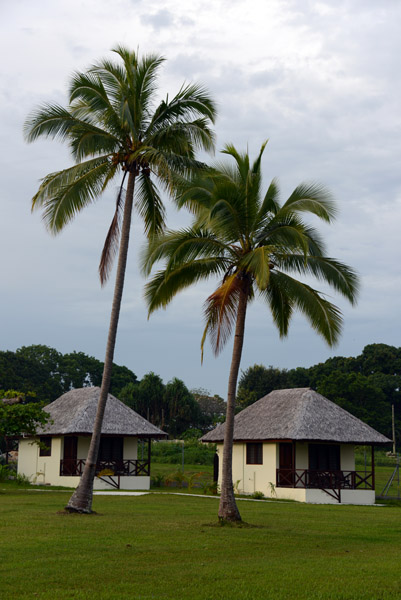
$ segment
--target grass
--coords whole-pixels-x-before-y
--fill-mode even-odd
[[[0,551],[3,555],[0,561],[1,599],[80,600],[95,598],[99,600],[225,600],[229,598],[236,600],[385,600],[401,598],[399,559],[401,552],[401,513],[399,507],[316,506],[294,503],[252,502],[238,501],[243,519],[254,527],[210,527],[216,523],[218,500],[208,497],[151,494],[137,497],[95,496],[94,503],[95,516],[70,515],[58,512],[68,500],[69,491],[32,492],[1,484],[7,491],[0,493]]]
[[[177,465],[162,463],[151,463],[151,484],[152,488],[167,491],[180,491],[198,493],[203,493],[203,490],[209,486],[213,479],[213,467],[208,465],[184,465],[184,470],[182,473],[182,464]],[[174,481],[178,474],[178,480],[173,489],[171,485],[166,485],[166,480]],[[155,481],[159,475],[162,479],[161,485],[156,485]],[[179,480],[183,474],[184,483],[183,487]]]

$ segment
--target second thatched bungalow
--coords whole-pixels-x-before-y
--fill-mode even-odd
[[[235,416],[233,455],[233,482],[240,493],[251,494],[259,490],[266,496],[315,503],[332,503],[371,504],[375,503],[374,446],[389,444],[390,440],[326,398],[309,388],[275,390]],[[225,423],[201,437],[203,442],[217,443],[219,461],[218,480],[220,483]],[[371,446],[371,464],[366,470],[360,471],[355,470],[355,445]]]
[[[97,386],[71,390],[44,408],[51,415],[48,424],[38,432],[35,438],[24,437],[19,440],[18,473],[28,476],[31,482],[72,487],[76,487],[82,474],[88,452],[100,391]],[[152,439],[167,438],[166,434],[109,393],[104,416],[99,454],[94,485],[95,489],[121,488],[126,489],[150,489],[150,444]]]

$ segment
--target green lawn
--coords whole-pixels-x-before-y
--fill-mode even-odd
[[[2,600],[36,599],[161,600],[259,600],[376,600],[399,599],[401,595],[400,559],[401,553],[401,511],[399,507],[316,506],[294,503],[238,501],[243,519],[254,527],[235,528],[210,526],[216,523],[218,500],[208,497],[180,496],[154,493],[137,497],[96,496],[94,500],[96,515],[84,516],[59,513],[69,497],[69,491],[27,491],[0,484],[6,491],[0,492],[0,596]]]

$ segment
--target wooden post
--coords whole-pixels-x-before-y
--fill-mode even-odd
[[[296,485],[296,447],[296,443],[293,439],[292,444],[292,466],[293,472],[292,477],[293,487],[297,486]]]
[[[150,473],[151,455],[151,439],[149,436],[148,441],[148,474],[150,477]]]
[[[393,446],[393,454],[396,455],[396,446],[395,427],[395,420],[394,403],[392,406],[392,428]]]
[[[374,453],[374,445],[372,445],[371,448],[371,460],[372,478],[372,489],[375,490],[375,472]]]

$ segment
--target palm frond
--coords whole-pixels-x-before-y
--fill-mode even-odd
[[[268,287],[261,290],[261,297],[267,301],[274,323],[278,328],[280,337],[285,337],[288,333],[289,325],[294,309],[294,303],[292,298],[285,285],[283,285],[280,276],[276,277],[276,273],[271,273]]]
[[[288,199],[283,205],[277,216],[281,214],[285,215],[289,212],[309,212],[328,222],[332,221],[336,217],[337,210],[331,194],[324,186],[314,183],[303,183],[296,187]]]
[[[153,100],[156,89],[156,82],[159,69],[165,60],[165,57],[154,54],[144,56],[138,65],[135,75],[135,95],[137,102],[136,109],[138,112],[138,122],[142,122],[144,115],[147,121],[149,120],[151,107],[150,104]]]
[[[261,223],[263,219],[270,219],[272,215],[276,215],[280,209],[280,205],[278,201],[278,183],[277,179],[273,179],[270,184],[261,204],[259,214],[259,219]]]
[[[254,240],[257,245],[276,245],[277,252],[285,256],[289,253],[300,251],[304,254],[305,260],[312,246],[317,250],[323,245],[317,233],[313,228],[304,226],[306,225],[292,214],[281,220],[277,217],[273,218],[264,225],[255,235]]]
[[[125,171],[122,181],[116,200],[116,206],[114,215],[108,232],[105,241],[101,256],[99,267],[99,274],[100,280],[102,287],[107,281],[111,271],[114,259],[118,251],[122,218],[122,211],[124,204],[124,198],[125,194],[124,189],[124,183],[127,173]]]
[[[149,315],[157,309],[166,307],[177,293],[197,283],[198,281],[205,280],[212,276],[221,275],[224,270],[224,263],[216,261],[216,258],[202,258],[187,264],[183,264],[172,271],[167,272],[164,270],[157,272],[148,282],[145,286],[145,298],[147,303]]]
[[[119,149],[120,145],[119,139],[108,133],[100,130],[92,126],[77,124],[70,133],[70,142],[69,144],[73,155],[76,161],[80,161],[90,156],[94,156],[105,153],[111,154],[115,152]]]
[[[245,182],[249,172],[250,168],[250,162],[248,153],[240,154],[236,149],[233,144],[226,144],[221,153],[226,154],[234,158],[236,164],[235,166],[236,170],[240,176],[242,182]]]
[[[92,66],[89,72],[94,73],[100,78],[108,96],[113,102],[117,103],[120,97],[122,90],[127,90],[128,86],[125,70],[122,65],[113,62],[107,59],[104,59]]]
[[[298,272],[300,274],[308,274],[312,275],[318,279],[326,282],[337,291],[350,301],[352,305],[356,304],[359,287],[358,277],[355,271],[348,266],[334,259],[323,256],[308,256],[306,261],[303,255],[292,254],[287,256],[281,260],[276,260],[278,267]]]
[[[158,131],[174,123],[179,122],[183,123],[204,118],[208,122],[214,123],[216,115],[216,106],[206,89],[202,85],[196,84],[191,84],[182,88],[175,97],[171,100],[162,101],[156,110],[148,126],[146,137],[154,135]]]
[[[252,275],[252,278],[256,280],[257,285],[260,290],[266,289],[269,283],[270,276],[271,256],[275,250],[274,246],[262,246],[251,250],[239,259],[237,264],[239,269]]]
[[[213,180],[213,171],[209,168],[199,172],[194,172],[188,178],[178,174],[174,175],[173,181],[175,192],[174,199],[179,209],[185,206],[192,214],[197,214],[201,211],[207,210],[210,208],[213,198],[214,183]]]
[[[95,200],[102,192],[104,182],[109,173],[110,167],[108,157],[100,157],[74,166],[59,172],[49,174],[43,179],[38,191],[32,200],[32,210],[43,207],[43,219],[47,228],[53,233],[58,233],[79,212],[87,205]]]
[[[253,163],[251,171],[255,174],[260,174],[261,172],[261,162],[264,151],[269,140],[265,140],[262,144],[259,154]]]
[[[87,73],[82,73],[78,72],[73,75],[70,86],[70,102],[75,115],[91,119],[95,118],[109,133],[121,140],[121,136],[124,136],[120,121],[115,109],[98,74],[91,71]]]
[[[164,127],[159,129],[151,135],[146,137],[146,143],[165,151],[172,151],[178,154],[186,155],[187,154],[192,155],[195,149],[200,149],[209,152],[213,151],[214,147],[214,133],[208,125],[207,119],[201,118],[196,120],[188,122],[176,122],[169,124]]]
[[[207,230],[191,228],[178,231],[168,231],[151,239],[141,256],[142,271],[148,276],[154,264],[162,260],[166,260],[165,274],[173,272],[178,267],[184,264],[189,265],[195,261],[202,259],[214,259],[218,265],[218,271],[224,273],[232,262],[232,253],[231,248],[223,243]]]
[[[334,305],[325,299],[321,293],[309,286],[281,272],[276,272],[272,271],[268,288],[261,294],[265,294],[272,307],[272,296],[271,292],[272,288],[276,288],[276,296],[278,296],[278,289],[282,296],[287,299],[287,305],[290,304],[292,308],[296,308],[305,315],[313,329],[325,339],[329,346],[333,346],[337,343],[342,327],[342,315],[340,310]],[[287,330],[280,328],[281,323],[276,321],[279,326],[280,336],[286,335]],[[287,317],[287,329],[289,319]]]
[[[24,124],[24,135],[27,142],[32,142],[42,136],[47,137],[58,138],[63,141],[68,138],[71,128],[77,123],[77,119],[72,115],[70,111],[57,104],[44,104],[31,112]]]
[[[204,343],[208,335],[212,345],[214,354],[218,355],[225,345],[229,338],[236,320],[238,304],[241,292],[243,288],[243,282],[236,272],[226,278],[213,294],[207,298],[204,307],[204,313],[206,325],[204,331],[201,344],[202,361],[203,359]]]
[[[136,200],[135,205],[143,221],[146,235],[150,237],[161,232],[164,228],[165,224],[165,209],[157,188],[149,176],[142,171],[136,180]]]

